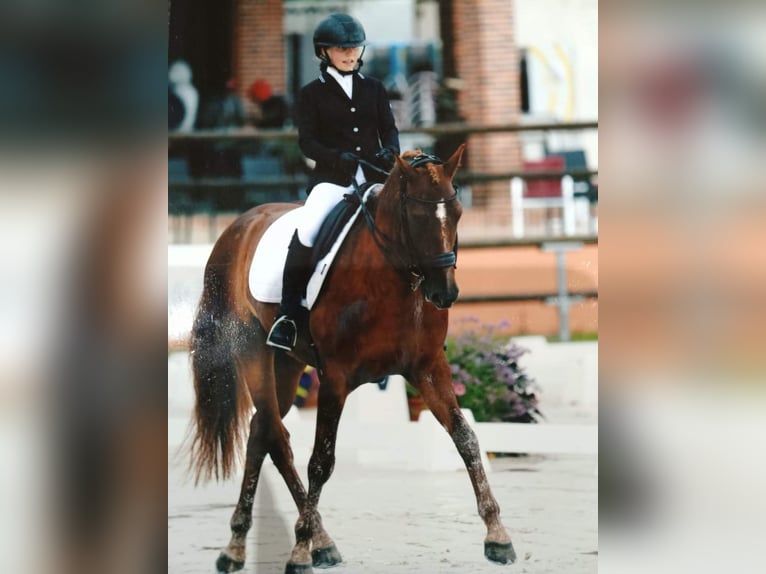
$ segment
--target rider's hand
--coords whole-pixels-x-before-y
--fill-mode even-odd
[[[388,171],[392,169],[395,163],[395,153],[389,148],[384,147],[375,154],[376,164],[380,167]]]

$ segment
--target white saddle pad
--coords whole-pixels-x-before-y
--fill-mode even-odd
[[[279,303],[281,299],[283,270],[289,244],[296,227],[296,223],[304,207],[299,207],[279,217],[264,233],[254,255],[249,274],[249,286],[251,293],[256,300],[269,303]],[[310,310],[319,296],[322,286],[334,259],[355,220],[362,210],[359,206],[344,227],[327,255],[319,261],[308,283],[306,299],[302,303]],[[362,200],[366,202],[371,193],[377,193],[383,184],[377,184],[368,189]]]

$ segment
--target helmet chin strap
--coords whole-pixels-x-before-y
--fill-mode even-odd
[[[334,66],[331,66],[342,76],[346,76],[351,75],[357,72],[361,66],[362,65],[357,65],[353,70],[349,71],[345,71],[341,70]]]

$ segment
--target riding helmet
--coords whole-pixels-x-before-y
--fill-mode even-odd
[[[366,45],[366,36],[365,31],[361,23],[350,15],[337,13],[329,16],[320,22],[314,31],[313,40],[316,56],[321,59],[325,60],[321,54],[321,48],[334,46],[346,48],[362,46]]]

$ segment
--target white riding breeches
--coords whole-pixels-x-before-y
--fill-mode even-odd
[[[346,187],[326,182],[314,186],[303,207],[297,223],[297,232],[300,242],[307,247],[312,247],[322,224],[329,213],[343,198],[344,194],[353,193],[354,189],[353,184]],[[359,184],[366,181],[359,168],[356,178]]]

